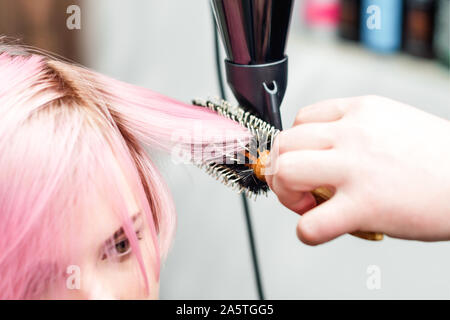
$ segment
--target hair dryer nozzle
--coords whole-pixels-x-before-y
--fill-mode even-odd
[[[211,0],[216,21],[227,55],[226,66],[227,80],[236,98],[242,106],[255,112],[262,118],[281,130],[281,122],[279,108],[283,99],[287,84],[287,58],[284,53],[292,9],[293,0]]]
[[[284,96],[287,85],[287,69],[288,59],[286,56],[284,59],[271,63],[256,65],[239,65],[226,60],[225,65],[228,84],[236,98],[243,107],[257,113],[262,119],[268,122],[278,129],[282,128],[280,113],[279,109]]]

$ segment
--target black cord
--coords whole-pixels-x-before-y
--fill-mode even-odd
[[[251,251],[253,265],[258,295],[259,300],[265,300],[264,292],[263,292],[261,276],[259,266],[257,254],[256,250],[256,246],[254,237],[250,212],[248,204],[248,200],[243,192],[241,196],[245,214],[247,228],[249,239]]]
[[[245,215],[248,234],[250,246],[253,265],[254,271],[255,280],[257,287],[258,298],[261,300],[265,300],[263,289],[257,254],[256,247],[251,218],[250,211],[248,204],[248,199],[243,192],[241,196]],[[218,32],[216,27],[213,13],[213,27],[214,31],[215,53],[216,65],[218,81],[220,89],[221,98],[226,100],[226,96],[224,88],[222,70],[220,66],[221,61],[220,56],[220,50],[219,45]]]

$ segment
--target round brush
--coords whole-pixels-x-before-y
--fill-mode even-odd
[[[256,198],[258,194],[267,194],[269,188],[266,181],[264,172],[266,168],[266,164],[270,157],[270,153],[275,137],[280,131],[270,124],[262,120],[250,112],[237,105],[233,105],[223,100],[217,99],[210,99],[206,100],[196,99],[192,101],[194,105],[206,107],[225,117],[237,122],[246,128],[252,133],[253,137],[248,145],[238,154],[228,154],[223,158],[197,164],[203,168],[211,175],[226,185],[234,188],[239,192],[245,192],[247,196]],[[334,193],[332,190],[326,187],[320,187],[311,191],[318,206],[332,197]],[[350,234],[357,237],[368,240],[383,240],[383,233],[357,231]]]

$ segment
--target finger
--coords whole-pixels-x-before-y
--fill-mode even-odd
[[[271,182],[274,192],[277,193],[283,191],[276,189],[281,186],[285,189],[292,191],[309,191],[321,186],[328,185],[336,187],[345,179],[345,170],[343,162],[336,154],[336,150],[307,150],[288,152],[280,155],[276,157],[274,165],[270,168],[272,172]]]
[[[279,133],[275,139],[274,144],[271,150],[282,154],[286,152],[300,150],[315,150],[328,149],[333,147],[333,126],[327,124],[317,123],[309,123],[290,128]]]
[[[309,192],[292,192],[292,190],[285,188],[281,185],[277,185],[277,181],[271,190],[276,190],[275,194],[276,194],[280,203],[289,209],[299,214],[302,214],[316,206],[316,202],[314,196]]]
[[[333,198],[325,202],[309,211],[301,217],[297,226],[297,237],[303,242],[310,245],[315,245],[327,242],[341,235],[359,230],[360,224],[359,218],[355,213],[350,200],[341,194],[336,194]]]
[[[342,118],[347,111],[352,102],[352,98],[345,98],[341,99],[334,99],[322,101],[305,107],[300,109],[298,113],[294,122],[294,126],[301,124],[315,122],[327,122],[336,121]]]
[[[266,183],[268,184],[269,188],[273,190],[273,175],[271,174],[266,174],[265,177]]]

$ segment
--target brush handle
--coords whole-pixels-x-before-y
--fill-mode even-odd
[[[333,196],[333,192],[329,189],[324,187],[320,187],[312,191],[312,193],[318,205],[326,201],[332,197]],[[372,232],[356,231],[349,234],[366,240],[377,241],[382,240],[384,235],[381,233]]]

